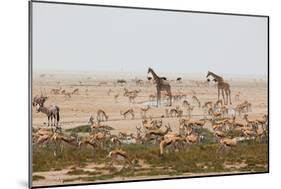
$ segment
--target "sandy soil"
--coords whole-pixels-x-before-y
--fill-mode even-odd
[[[131,132],[136,132],[135,126],[141,125],[140,108],[150,103],[148,95],[156,93],[155,85],[151,84],[140,87],[136,86],[135,82],[128,80],[127,85],[121,86],[114,86],[112,80],[108,80],[106,85],[99,86],[99,83],[105,80],[89,80],[83,81],[83,76],[76,78],[71,77],[71,75],[65,75],[65,77],[59,79],[55,77],[49,78],[34,78],[33,89],[33,96],[40,95],[42,93],[49,97],[44,106],[52,105],[56,105],[60,107],[60,124],[64,129],[71,128],[81,125],[87,124],[89,117],[91,114],[95,116],[98,109],[103,109],[109,117],[109,120],[106,124],[114,127],[116,132],[122,131]],[[254,118],[262,117],[263,114],[267,113],[267,86],[265,82],[258,82],[253,79],[244,80],[238,79],[229,82],[231,86],[232,94],[232,105],[228,105],[228,108],[235,108],[236,105],[246,100],[252,103],[252,112],[249,113],[249,119]],[[202,118],[203,110],[197,107],[196,103],[193,103],[191,99],[194,90],[202,105],[206,101],[211,101],[215,102],[217,99],[217,90],[215,86],[201,87],[197,87],[188,80],[184,80],[182,84],[178,84],[174,82],[171,83],[172,91],[174,94],[180,91],[187,94],[187,100],[196,107],[192,113],[192,118],[197,119]],[[79,95],[72,95],[71,99],[67,99],[64,95],[54,95],[49,93],[51,89],[61,87],[68,92],[72,92],[75,88],[79,88]],[[47,123],[47,119],[45,115],[41,113],[37,113],[34,107],[32,112],[33,118],[33,126],[38,127],[45,126],[44,123]],[[136,103],[129,103],[128,97],[123,96],[124,90],[123,91],[124,86],[130,90],[140,89],[141,91],[136,99]],[[166,105],[163,105],[159,108],[153,107],[147,113],[147,117],[159,117],[165,114]],[[134,120],[124,120],[120,114],[120,110],[126,110],[129,108],[133,108],[136,116]],[[178,125],[172,123],[177,121],[177,119],[163,119],[164,123],[170,122],[172,127]],[[241,93],[239,102],[234,99],[235,95],[239,90]],[[173,102],[173,107],[180,105],[181,107],[182,101]],[[114,99],[114,94],[119,94],[118,102],[116,103]],[[112,91],[109,96],[107,93],[110,88]],[[88,95],[84,94],[86,89],[88,89]],[[81,87],[79,81],[82,80],[83,82]],[[241,119],[242,122],[242,117],[237,117],[237,120]],[[61,81],[58,87],[57,81]],[[187,115],[186,109],[183,114]],[[163,104],[166,102],[163,99]]]

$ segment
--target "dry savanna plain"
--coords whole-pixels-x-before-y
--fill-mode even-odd
[[[35,103],[32,107],[32,172],[33,186],[41,186],[71,184],[153,179],[164,178],[246,173],[268,172],[268,124],[267,120],[268,102],[267,78],[243,77],[231,77],[225,76],[225,81],[230,84],[232,104],[217,103],[218,99],[218,91],[216,82],[212,80],[207,81],[206,73],[193,76],[183,76],[177,81],[177,77],[167,76],[167,81],[171,87],[172,99],[172,105],[169,107],[169,96],[164,91],[161,95],[161,103],[157,108],[156,95],[156,83],[153,79],[149,80],[146,75],[142,77],[129,77],[124,74],[114,78],[107,74],[104,78],[102,75],[96,76],[90,73],[70,73],[42,74],[34,73],[32,87],[33,103],[36,98],[47,97],[42,107],[58,107],[59,121],[57,126],[49,125],[47,115],[40,110],[40,105]],[[101,114],[103,110],[106,115]]]

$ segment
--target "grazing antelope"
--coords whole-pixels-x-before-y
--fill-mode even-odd
[[[245,101],[242,103],[237,105],[235,109],[237,113],[238,112],[240,116],[242,114],[240,113],[249,112],[251,109],[251,103],[247,102],[249,101]]]
[[[140,86],[140,87],[144,85],[144,81],[139,79],[140,80],[136,80],[136,86]]]
[[[127,163],[132,169],[133,165],[133,164],[131,160],[130,160],[128,155],[127,152],[121,149],[118,149],[110,151],[108,155],[107,154],[106,159],[110,158],[111,160],[109,164],[109,167],[111,167],[115,164],[113,163],[117,163],[119,159],[120,160],[125,161],[125,163]],[[124,164],[123,167],[124,168],[126,164]]]
[[[152,126],[158,128],[158,129],[162,127],[163,121],[161,120],[151,120],[151,122]]]
[[[202,107],[204,109],[205,108],[209,109],[213,107],[213,102],[209,101],[207,102],[205,102]]]
[[[119,94],[115,94],[114,97],[115,103],[119,102],[118,101]]]
[[[186,119],[185,118],[181,118],[180,120],[179,118],[179,122],[180,126],[187,126],[189,124],[190,118]]]
[[[58,89],[51,89],[50,93],[53,94],[60,94],[60,92],[62,88],[61,87]]]
[[[156,97],[156,95],[154,94],[150,94],[149,97],[149,101],[151,102],[155,101]]]
[[[148,121],[150,120],[144,119],[146,120],[142,120],[142,124],[145,129],[150,130],[155,130],[160,128],[162,126],[158,127],[158,125],[155,121],[154,123],[154,120]]]
[[[113,144],[113,145],[117,146],[121,146],[122,144],[121,140],[116,136],[111,136],[110,140]]]
[[[264,116],[260,119],[256,119],[256,123],[259,124],[264,128],[266,127],[268,120],[268,116],[266,115],[262,115]]]
[[[108,117],[105,112],[106,111],[104,111],[101,109],[100,108],[97,112],[97,118],[98,122],[104,121],[108,121]]]
[[[77,94],[78,96],[79,92],[79,89],[77,88],[75,88],[71,94],[74,95],[72,94]]]
[[[135,115],[134,114],[134,110],[131,108],[125,111],[120,111],[121,117],[122,115],[124,119],[127,119],[127,115],[130,114],[131,115],[131,119],[134,119]]]
[[[221,150],[223,150],[227,148],[228,146],[228,148],[232,148],[236,146],[237,144],[237,138],[231,138],[221,137],[219,141],[220,145],[219,150],[218,148],[217,152],[221,152]]]
[[[48,126],[50,126],[50,121],[51,123],[51,127],[52,125],[56,126],[56,130],[58,128],[59,120],[60,119],[59,112],[60,110],[58,106],[54,105],[52,105],[48,107],[40,106],[38,103],[37,108],[37,112],[41,112],[45,114],[48,118]],[[54,118],[54,122],[53,120]]]
[[[208,110],[208,114],[213,116],[213,118],[218,118],[222,116],[222,113],[220,112],[214,112],[213,108],[209,108]]]
[[[53,134],[52,130],[45,128],[40,128],[36,129],[33,129],[32,136],[33,143],[38,144],[42,144],[50,140],[52,135],[53,135]]]
[[[207,119],[201,119],[199,120],[189,120],[187,125],[185,126],[187,127],[191,127],[200,128],[204,127],[204,126],[207,121]]]
[[[182,104],[182,107],[186,107],[185,108],[190,106],[189,102],[186,100],[184,100]]]
[[[80,148],[85,145],[89,145],[94,148],[97,148],[98,146],[97,141],[95,141],[91,135],[90,136],[84,137],[81,138],[78,143],[78,147]]]
[[[138,127],[136,126],[137,131],[136,134],[137,132],[136,137],[136,143],[139,144],[143,144],[144,142],[144,138],[142,136],[143,130],[142,132],[141,127]]]
[[[202,107],[201,106],[201,103],[199,99],[197,98],[199,97],[193,96],[192,97],[193,102],[197,103],[198,104],[198,108]]]
[[[66,100],[67,98],[70,99],[71,97],[71,93],[70,92],[66,92],[64,93]]]
[[[247,126],[249,126],[254,127],[256,124],[257,123],[256,120],[251,120],[248,118],[248,114],[244,114],[244,115],[243,119],[247,122]]]
[[[230,120],[227,120],[227,123],[232,125],[232,127],[244,127],[245,126],[244,123],[237,122],[236,120],[236,116],[232,116],[231,122]]]
[[[108,138],[110,138],[110,132],[105,130],[101,131],[100,131],[96,133],[91,133],[91,135],[90,135],[92,139],[97,140],[95,141],[101,142],[107,139]]]
[[[241,94],[239,90],[235,95],[235,100],[238,101],[239,101],[240,97],[240,93]]]
[[[160,151],[160,156],[163,156],[165,148],[170,145],[174,145],[172,146],[176,147],[176,143],[178,142],[182,142],[184,140],[183,138],[178,136],[173,136],[175,137],[164,138],[166,139],[161,140],[159,145]]]
[[[200,138],[199,134],[192,129],[190,129],[192,130],[188,132],[185,138],[186,142],[189,144],[193,144],[198,143]]]
[[[220,111],[224,117],[225,116],[228,115],[229,111],[227,107],[226,106],[222,106],[220,109]]]
[[[146,117],[146,113],[150,108],[150,106],[148,105],[144,108],[140,108],[141,110],[141,117],[145,119]]]
[[[127,96],[129,100],[129,103],[135,103],[135,98],[137,97],[137,93],[129,93],[125,96]]]
[[[74,137],[67,137],[65,136],[61,133],[56,133],[56,132],[52,135],[51,140],[52,140],[56,143],[59,143],[64,142],[68,144],[75,145],[73,146],[78,146],[77,141],[78,140]]]
[[[184,100],[182,104],[182,108],[183,107],[187,108],[188,117],[191,118],[191,112],[193,111],[194,107],[195,106],[191,106],[188,102],[187,100]]]
[[[224,130],[222,131],[228,131],[230,128],[229,119],[225,119],[219,120],[214,119],[213,121],[212,119],[212,127],[214,131],[220,130],[220,131]]]
[[[169,110],[170,109],[166,109],[166,113],[167,117],[182,117],[183,113],[183,112],[179,107],[178,105],[176,108],[173,108]]]
[[[154,130],[150,130],[145,134],[145,138],[149,140],[153,139],[157,139],[159,137],[164,137],[164,134],[165,136],[168,132],[172,132],[171,127],[170,129],[170,125],[166,126],[168,125],[165,125],[165,130],[158,129]]]
[[[253,138],[256,139],[257,134],[255,130],[252,128],[247,127],[243,127],[242,129],[241,127],[241,131],[244,136],[249,139]]]
[[[124,80],[123,79],[119,79],[119,81],[118,79],[116,83],[122,86],[126,84],[127,82]]]
[[[100,81],[98,84],[98,86],[104,86],[108,84],[106,81]]]
[[[123,96],[133,95],[137,95],[141,90],[134,90],[130,91],[126,88],[124,88],[124,91]]]
[[[111,92],[112,92],[114,91],[110,88],[107,92],[107,95],[110,96]]]
[[[256,133],[256,137],[258,138],[260,142],[262,142],[264,137],[266,136],[266,131],[262,125],[257,125],[257,127],[255,129]]]
[[[223,102],[220,98],[219,101],[218,99],[214,105],[214,108],[217,109],[218,107],[222,107],[223,106]]]

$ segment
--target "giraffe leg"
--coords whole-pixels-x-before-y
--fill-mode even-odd
[[[220,97],[220,89],[218,87],[218,101]]]
[[[232,104],[231,97],[231,90],[230,89],[228,90],[229,92],[228,91],[229,95],[230,105]]]
[[[50,116],[48,116],[48,127],[50,124]]]
[[[171,90],[168,90],[169,98],[170,103],[169,106],[172,106],[172,97]]]
[[[226,105],[225,97],[224,94],[224,90],[221,90],[224,103]]]
[[[161,90],[159,93],[159,104],[161,107]]]
[[[159,103],[161,95],[161,92],[158,88],[157,91],[157,108],[159,105]]]
[[[228,104],[228,97],[229,95],[227,90],[225,90],[226,98],[226,104]]]

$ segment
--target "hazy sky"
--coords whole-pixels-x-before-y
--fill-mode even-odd
[[[231,16],[207,14],[128,9],[50,4],[33,3],[33,65],[34,71],[54,70],[77,71],[83,71],[146,72],[149,66],[160,72],[205,73],[209,70],[220,73],[267,75],[267,18],[257,17]]]

